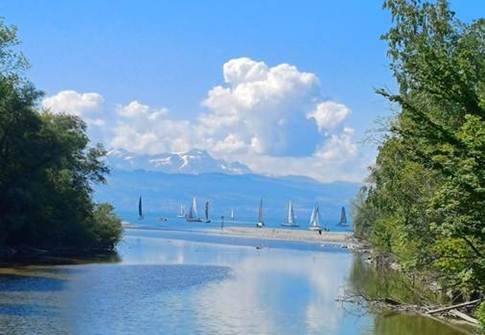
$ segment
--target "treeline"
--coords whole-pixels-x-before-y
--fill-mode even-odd
[[[107,204],[94,204],[92,198],[92,183],[104,182],[108,169],[101,160],[106,151],[100,146],[90,147],[86,131],[86,125],[80,118],[70,115],[56,115],[38,108],[38,101],[42,95],[22,74],[28,64],[21,53],[17,51],[16,28],[0,22],[0,246],[3,250],[42,249],[58,252],[66,251],[76,254],[80,254],[90,251],[101,251],[112,250],[121,237],[121,222],[113,213],[113,208]]]
[[[387,131],[381,140],[375,165],[371,169],[367,185],[361,191],[354,203],[354,222],[356,235],[371,242],[375,249],[391,255],[400,263],[403,269],[439,286],[443,293],[455,300],[464,300],[483,296],[485,285],[485,54],[485,20],[480,18],[468,24],[458,21],[445,0],[426,2],[415,0],[386,0],[384,6],[392,15],[393,25],[382,38],[387,42],[391,69],[398,85],[397,94],[381,88],[377,92],[389,100],[399,110],[389,122]],[[485,305],[482,303],[482,317],[485,323]]]

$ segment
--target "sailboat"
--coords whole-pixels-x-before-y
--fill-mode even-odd
[[[340,218],[339,223],[339,225],[344,226],[348,225],[347,224],[347,219],[346,214],[345,207],[342,207],[341,210]]]
[[[261,197],[260,201],[258,215],[258,220],[255,227],[260,228],[264,227],[263,212],[263,200]]]
[[[180,205],[180,211],[179,215],[176,216],[179,218],[185,218],[186,216],[185,206],[184,205]]]
[[[323,228],[321,228],[319,220],[320,220],[319,208],[318,203],[314,205],[311,215],[310,219],[309,228],[311,230],[320,230]]]
[[[287,221],[282,223],[281,225],[287,227],[298,227],[298,225],[296,222],[294,213],[293,204],[291,201],[289,201],[288,206],[288,212]]]
[[[209,201],[206,201],[205,204],[205,223],[209,223],[212,221],[209,218]]]
[[[192,205],[189,212],[186,216],[186,221],[189,222],[202,222],[202,220],[198,217],[197,210],[197,204],[196,199],[194,196],[192,200]]]
[[[142,198],[140,195],[138,205],[138,215],[139,213],[138,219],[141,220],[145,217],[143,216],[142,203]]]
[[[231,210],[230,218],[234,223],[235,219],[234,211],[232,208]]]

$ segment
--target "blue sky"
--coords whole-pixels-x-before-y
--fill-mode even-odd
[[[374,87],[395,87],[387,65],[385,45],[378,37],[390,27],[389,15],[382,8],[382,1],[100,1],[36,1],[17,0],[0,2],[0,12],[6,23],[18,25],[22,48],[32,65],[28,73],[33,82],[50,97],[67,90],[80,94],[64,96],[47,104],[50,109],[76,113],[91,120],[92,135],[112,145],[125,146],[128,150],[152,153],[190,149],[200,143],[215,156],[243,161],[256,171],[267,174],[304,174],[323,180],[342,179],[357,180],[365,174],[365,165],[372,161],[373,150],[358,144],[378,116],[389,115],[387,103],[374,94]],[[232,67],[239,75],[241,69],[264,62],[268,70],[281,64],[288,64],[297,68],[298,73],[311,73],[316,80],[309,83],[298,82],[298,91],[284,91],[285,95],[294,96],[270,105],[259,104],[250,111],[229,105],[241,97],[233,84],[241,78],[229,82],[224,78],[223,65],[232,59],[247,58]],[[325,166],[307,162],[308,172],[294,160],[306,153],[304,149],[300,154],[296,148],[308,145],[308,152],[316,152],[326,146],[328,151],[320,152],[320,160],[331,161],[334,157],[329,153],[332,137],[338,143],[351,131],[352,135],[349,160]],[[250,123],[254,129],[280,120],[284,131],[276,129],[273,135],[253,133],[251,129],[230,131],[231,127],[244,127],[241,123],[223,128],[234,108],[241,116],[241,122],[287,109],[283,116],[263,118]],[[485,13],[485,1],[451,1],[452,8],[462,20],[468,21]],[[320,114],[315,114],[313,127],[319,130],[320,140],[312,140],[317,131],[310,131],[303,115],[310,115],[314,107],[327,100],[341,105],[326,105]],[[158,133],[150,137],[140,133],[147,125],[148,120],[159,124],[152,132],[164,132],[173,139],[161,138]],[[233,89],[226,97],[215,96],[209,92],[218,86]],[[174,128],[186,133],[185,138],[173,144]],[[328,126],[329,116],[337,116],[345,114],[338,125]],[[268,91],[262,91],[252,96],[253,100],[268,96]],[[135,145],[119,134],[123,130],[126,137],[140,141]],[[223,139],[232,143],[231,149],[221,144]],[[130,123],[137,124],[139,129],[127,129]],[[187,126],[197,122],[199,126],[196,130]],[[118,126],[118,139],[111,128]],[[293,109],[301,118],[292,118]],[[307,110],[295,111],[305,104]],[[225,122],[215,118],[223,114]],[[203,133],[194,139],[191,133]],[[144,122],[134,115],[144,115]],[[292,168],[285,170],[286,160]],[[98,96],[82,96],[93,92]],[[97,109],[97,114],[91,113],[90,109]],[[316,168],[324,171],[315,174]],[[308,141],[300,140],[308,135]]]

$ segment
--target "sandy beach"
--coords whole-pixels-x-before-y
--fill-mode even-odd
[[[226,227],[222,230],[211,229],[210,232],[226,235],[230,235],[268,239],[276,239],[292,241],[297,241],[320,242],[340,244],[347,246],[352,246],[356,244],[352,236],[351,232],[322,232],[321,235],[316,231],[287,229],[279,228],[265,228],[241,227]]]

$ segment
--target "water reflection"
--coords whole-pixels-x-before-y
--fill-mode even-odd
[[[366,275],[364,270],[359,278],[358,265],[350,253],[336,249],[320,249],[298,245],[296,249],[286,248],[279,242],[276,248],[268,247],[258,250],[247,240],[230,240],[234,245],[162,238],[159,232],[134,233],[126,235],[119,248],[120,263],[43,266],[35,266],[1,270],[0,281],[0,328],[8,334],[34,333],[39,334],[161,334],[352,334],[456,334],[447,327],[438,328],[427,319],[421,320],[415,316],[377,316],[348,313],[335,299],[343,293],[345,284],[362,282]],[[412,319],[420,325],[411,328]]]
[[[422,288],[416,283],[412,283],[408,278],[403,276],[398,272],[391,271],[366,263],[362,257],[355,256],[351,268],[349,278],[349,285],[347,288],[347,294],[357,295],[355,296],[364,295],[371,299],[380,299],[389,297],[396,301],[408,301],[416,304],[425,303],[429,300],[439,302],[440,296],[434,294]],[[378,335],[391,334],[401,335],[422,334],[441,334],[445,335],[458,334],[469,334],[473,333],[473,329],[463,325],[455,326],[438,319],[434,319],[418,314],[375,311],[375,316],[372,325],[363,333],[367,335],[374,334]]]
[[[389,334],[398,335],[433,334],[445,335],[470,334],[471,330],[464,329],[463,326],[453,326],[449,324],[445,324],[441,321],[418,315],[410,314],[386,313],[388,314],[378,315],[375,318],[373,327],[368,330],[365,334],[371,335],[385,335]]]

